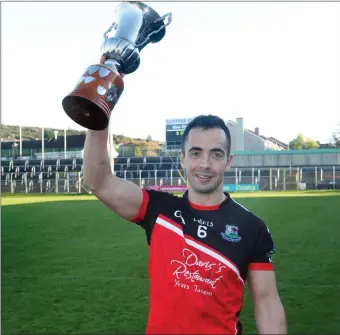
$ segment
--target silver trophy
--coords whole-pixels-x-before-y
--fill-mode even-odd
[[[74,90],[62,100],[63,108],[67,115],[74,121],[85,128],[95,130],[104,130],[108,125],[112,111],[124,89],[123,76],[132,73],[137,70],[140,64],[140,53],[143,48],[150,43],[158,43],[165,35],[166,31],[165,27],[171,23],[172,15],[169,13],[161,17],[155,10],[141,2],[130,1],[120,3],[115,10],[116,17],[115,21],[104,34],[104,40],[101,47],[101,52],[103,63],[89,66],[83,75],[79,80]],[[114,30],[114,33],[112,37],[107,36]]]

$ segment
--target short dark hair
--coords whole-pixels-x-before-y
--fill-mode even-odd
[[[204,130],[209,129],[218,128],[222,129],[225,133],[227,140],[227,156],[230,156],[231,140],[230,132],[224,121],[220,117],[212,115],[200,115],[196,117],[189,123],[185,129],[182,139],[182,143],[181,147],[184,155],[185,151],[185,144],[189,133],[191,129],[196,128],[203,128]]]

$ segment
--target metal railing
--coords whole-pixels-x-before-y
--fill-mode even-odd
[[[330,189],[340,189],[340,166],[328,166],[330,167],[298,168],[234,168],[225,173],[224,178],[224,185],[229,189],[243,190],[252,189],[260,191],[291,190]],[[44,193],[85,194],[90,192],[83,183],[82,171],[70,171],[66,168],[62,171],[53,172],[48,168],[43,171],[36,171],[35,166],[25,172],[20,173],[16,168],[13,172],[5,172],[2,168],[1,173],[1,188],[3,193]],[[159,186],[186,186],[184,170],[172,170],[153,170],[147,171],[142,179],[142,170],[138,171],[129,171],[115,172],[120,178],[128,180],[143,188]]]

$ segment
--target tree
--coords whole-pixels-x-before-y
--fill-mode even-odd
[[[332,146],[336,147],[340,147],[340,123],[337,128],[333,133],[332,138]]]
[[[141,157],[142,155],[141,147],[140,146],[136,146],[135,148],[134,155],[136,157]]]
[[[151,135],[148,135],[146,139],[146,141],[150,142],[151,140],[152,142],[152,138]]]
[[[304,143],[303,145],[303,149],[314,149],[319,148],[320,145],[319,142],[316,141],[309,138],[307,138]]]
[[[44,132],[44,139],[45,139],[50,142],[52,140],[55,138],[54,133],[54,131],[49,129],[45,129]]]
[[[298,150],[302,149],[303,144],[304,142],[304,138],[302,134],[298,134],[298,136],[290,142],[289,143],[289,148],[291,149]]]
[[[307,149],[319,148],[320,144],[316,141],[309,138],[307,138],[305,139],[303,135],[300,132],[297,137],[290,142],[289,143],[289,148],[292,149],[296,150]]]

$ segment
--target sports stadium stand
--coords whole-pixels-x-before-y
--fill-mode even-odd
[[[270,149],[264,150],[269,139],[260,136],[257,128],[256,133],[249,130],[243,132],[243,120],[239,118],[236,123],[229,121],[229,126],[234,139],[231,143],[237,142],[238,133],[245,134],[238,145],[231,148],[234,157],[231,169],[225,173],[224,180],[226,189],[238,187],[243,187],[258,190],[295,189],[304,187],[309,189],[318,188],[340,188],[340,149],[292,150],[288,150],[281,144],[279,150]],[[88,192],[82,181],[82,152],[86,135],[68,135],[65,142],[64,135],[44,140],[44,157],[42,153],[42,139],[27,139],[22,141],[21,151],[21,158],[19,151],[20,143],[17,138],[13,140],[2,139],[1,148],[1,186],[3,192],[30,192],[77,193]],[[134,147],[127,148],[119,147],[119,155],[114,160],[114,172],[118,177],[130,180],[142,187],[157,187],[163,185],[185,187],[185,176],[179,162],[178,149],[161,148],[157,156],[146,153],[147,157],[134,157]],[[177,141],[182,136],[168,129],[167,133],[174,135]],[[242,131],[236,131],[239,123]]]
[[[82,182],[83,163],[82,159],[47,159],[43,160],[31,159],[10,159],[1,161],[1,168],[2,192],[14,193],[18,192],[35,193],[55,192],[78,193],[87,192]],[[317,167],[313,166],[293,167],[234,167],[224,174],[224,182],[228,185],[255,185],[260,190],[289,189],[296,189],[300,183],[305,183],[307,189],[324,188],[340,188],[340,165]],[[130,180],[142,187],[153,187],[157,185],[185,185],[184,172],[180,166],[178,157],[116,157],[114,167],[114,172],[118,177]]]

